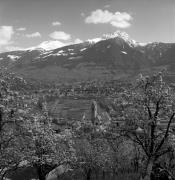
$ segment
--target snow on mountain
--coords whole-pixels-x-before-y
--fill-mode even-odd
[[[85,46],[85,47],[81,47],[83,48],[78,51],[84,51],[86,47],[86,49],[88,49],[85,44],[89,45],[87,44],[93,45],[101,41],[107,40],[110,39],[121,39],[125,41],[130,47],[145,46],[153,43],[140,43],[130,38],[130,37],[126,32],[116,31],[116,32],[109,34],[103,34],[102,37],[92,38],[94,39],[89,39],[85,41],[78,44],[77,43],[73,43],[69,45],[63,46],[62,48],[70,46],[67,50],[68,53],[75,50],[74,47],[74,46],[79,45]],[[23,49],[23,51],[31,52],[33,51],[37,51],[43,55],[51,54],[55,49],[50,49],[48,50],[43,48],[37,47],[33,47],[29,48]],[[64,53],[63,51],[65,50],[60,50],[60,52],[57,52],[63,55],[67,55],[62,53]],[[109,46],[106,48],[110,48]],[[62,49],[61,48],[57,48],[60,49]]]
[[[112,34],[104,34],[102,38],[104,40],[118,38],[122,39],[132,47],[143,46],[147,45],[147,43],[140,43],[130,38],[130,36],[125,32],[117,31]]]
[[[25,50],[29,51],[27,52],[31,52],[36,50],[37,51],[41,52],[42,53],[46,51],[46,50],[42,48],[37,48],[39,47],[35,48],[37,47],[32,47]]]
[[[74,49],[68,49],[68,51],[74,51]]]
[[[75,57],[70,57],[67,59],[72,60],[78,60],[82,58],[82,56],[77,56]]]
[[[105,39],[101,38],[95,38],[93,39],[89,39],[86,41],[92,44],[96,43]]]
[[[128,53],[124,51],[120,51],[124,54],[126,54]]]
[[[127,33],[119,31],[117,31],[111,34],[105,34],[103,35],[103,39],[109,39],[113,38],[120,37],[125,40],[127,40],[125,41],[129,40],[129,35]]]
[[[64,53],[64,50],[60,50],[60,51],[57,52],[61,54]]]
[[[110,39],[116,39],[118,38],[124,40],[130,47],[145,46],[150,43],[140,43],[130,38],[130,37],[126,32],[116,31],[116,32],[109,34],[103,34],[102,37],[92,38],[94,39],[89,39],[85,41],[78,44],[72,43],[72,45],[68,45],[67,47],[72,46],[72,47],[67,49],[68,53],[69,52],[76,50],[74,49],[74,45],[79,45],[81,44],[84,45],[87,43],[91,45],[93,45],[101,41],[107,40]],[[42,48],[30,47],[32,48],[25,49],[29,52],[31,52],[35,50],[40,52],[42,55],[46,54],[44,55],[48,54],[53,53],[51,52],[55,50],[56,49],[46,50]],[[67,55],[62,53],[64,53],[64,50],[59,50],[61,51],[57,52],[63,55]],[[80,51],[84,51],[86,47],[85,47],[80,50]],[[110,48],[109,46],[106,48]],[[65,45],[63,48],[66,47]]]
[[[145,46],[150,43],[138,43],[139,46]]]
[[[108,34],[104,35],[100,38],[92,39],[79,44],[74,44],[55,49],[49,50],[44,50],[40,48],[23,51],[17,51],[2,53],[0,55],[0,65],[6,67],[11,68],[11,71],[26,75],[28,77],[41,80],[51,80],[59,82],[74,81],[94,79],[108,79],[112,78],[112,79],[124,77],[129,77],[133,75],[136,75],[146,69],[151,72],[156,69],[160,69],[165,66],[170,72],[174,72],[175,67],[174,63],[175,51],[175,44],[171,43],[139,43],[131,39],[127,33],[117,31],[113,34]],[[174,80],[175,82],[175,75]]]
[[[50,54],[54,51],[52,50],[48,50],[50,51],[45,51],[41,54],[43,55]]]
[[[88,48],[84,48],[80,50],[81,52],[86,50]]]
[[[6,56],[12,60],[12,61],[16,61],[16,60],[20,59],[20,56],[10,55]]]
[[[113,39],[117,38],[122,39],[127,43],[128,43],[128,45],[132,47],[143,46],[147,45],[147,43],[140,43],[130,38],[130,36],[125,32],[117,31],[111,34],[105,34],[101,37],[100,38],[88,39],[87,41],[92,44],[99,43],[97,42],[103,41],[109,39]],[[107,48],[109,48],[108,46]]]

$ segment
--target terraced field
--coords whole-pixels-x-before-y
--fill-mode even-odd
[[[56,118],[62,119],[66,119],[68,122],[72,121],[81,120],[83,116],[84,113],[86,113],[90,112],[91,102],[92,104],[92,99],[86,99],[68,98],[62,98],[58,99],[49,103],[49,110],[52,115]]]

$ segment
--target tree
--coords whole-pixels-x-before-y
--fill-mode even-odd
[[[48,115],[47,109],[46,106],[46,102],[41,103],[40,101],[39,108],[42,111],[31,112],[30,116],[27,120],[24,127],[28,133],[28,145],[27,149],[24,154],[25,157],[28,163],[32,166],[36,168],[38,175],[39,180],[44,180],[46,179],[46,175],[52,170],[58,166],[66,163],[70,163],[71,161],[75,161],[76,159],[75,151],[74,151],[72,143],[72,136],[71,132],[66,131],[62,131],[59,135],[54,131],[52,126],[51,119]]]
[[[28,166],[32,166],[36,168],[38,173],[39,179],[41,180],[45,179],[45,175],[51,170],[55,167],[65,163],[69,163],[76,160],[76,155],[73,146],[72,136],[72,132],[67,130],[63,131],[59,134],[56,134],[52,127],[52,123],[47,110],[47,105],[44,98],[39,98],[39,95],[34,95],[29,93],[26,89],[28,85],[24,79],[16,76],[13,74],[0,70],[0,179],[3,179],[6,175],[8,173],[20,167]]]
[[[141,147],[145,155],[145,164],[144,169],[142,175],[142,179],[146,180],[150,180],[150,176],[152,171],[153,166],[158,159],[173,150],[172,146],[172,142],[170,142],[170,139],[174,141],[172,138],[171,127],[175,114],[175,95],[173,89],[168,86],[163,80],[163,76],[161,72],[151,77],[145,77],[141,76],[138,80],[134,88],[125,92],[121,94],[120,99],[122,99],[122,103],[117,106],[120,106],[120,118],[122,117],[126,122],[121,131],[123,135],[130,139],[140,147]],[[167,124],[163,128],[163,122]]]
[[[21,116],[20,112],[17,110],[20,109],[24,105],[22,100],[24,97],[23,93],[18,91],[14,88],[18,84],[24,85],[26,83],[23,79],[15,77],[14,74],[7,73],[0,70],[0,179],[3,179],[7,172],[17,169],[25,158],[24,157],[21,153],[25,150],[25,146],[26,144],[23,138],[22,129],[19,122],[20,122]]]
[[[87,180],[93,179],[92,177],[95,175],[97,179],[101,176],[100,179],[105,179],[106,172],[112,172],[115,163],[114,152],[106,138],[104,136],[103,132],[99,130],[95,124],[94,126],[92,121],[85,119],[87,120],[79,123],[79,127],[75,133],[76,134],[75,138],[75,142],[77,158],[77,166],[81,168],[83,171]]]

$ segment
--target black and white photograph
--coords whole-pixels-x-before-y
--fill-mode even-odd
[[[0,180],[175,180],[175,0],[0,0]]]

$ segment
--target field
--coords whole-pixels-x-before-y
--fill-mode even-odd
[[[81,99],[73,98],[67,97],[69,98],[60,98],[55,100],[48,103],[50,113],[56,118],[63,118],[67,120],[68,122],[71,121],[81,120],[83,116],[83,114],[88,112],[90,110],[91,102],[92,104],[92,99],[87,99],[83,98]]]

